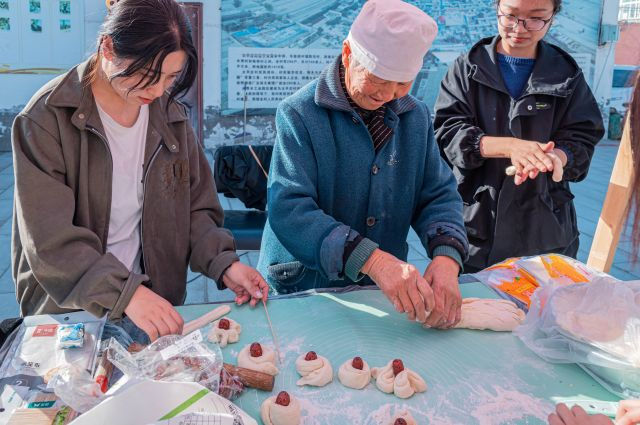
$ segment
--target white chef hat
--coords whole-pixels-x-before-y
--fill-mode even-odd
[[[437,25],[433,19],[420,9],[401,0],[367,0],[353,23],[347,38],[349,42],[353,58],[376,76],[386,80],[398,82],[406,82],[414,80],[423,65],[423,59],[437,34]]]

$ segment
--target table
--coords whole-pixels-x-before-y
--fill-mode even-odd
[[[294,297],[275,298],[269,301],[269,312],[280,341],[284,362],[277,377],[273,395],[284,389],[299,398],[303,409],[303,424],[381,424],[396,408],[407,408],[420,424],[543,424],[556,403],[565,399],[616,401],[616,397],[605,390],[577,366],[572,364],[550,364],[535,355],[516,337],[509,333],[457,329],[445,331],[426,329],[395,312],[382,293],[374,288],[342,293],[316,293]],[[359,355],[373,367],[382,366],[394,358],[401,358],[407,368],[413,369],[425,379],[429,387],[428,391],[405,400],[380,392],[373,382],[363,390],[354,390],[342,386],[337,379],[337,371],[342,362]],[[234,306],[229,316],[243,326],[240,342],[222,349],[225,361],[235,364],[238,352],[247,344],[256,341],[274,347],[262,307]],[[295,367],[296,356],[311,350],[328,358],[334,367],[334,381],[324,388],[296,387],[298,377]],[[272,394],[249,389],[235,403],[258,420],[260,403]],[[498,298],[495,292],[478,282],[461,284],[462,297]],[[178,308],[187,321],[212,309],[212,305],[193,305]]]

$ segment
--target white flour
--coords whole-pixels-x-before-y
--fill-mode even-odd
[[[534,417],[545,422],[547,417],[554,409],[554,405],[550,402],[533,397],[515,390],[507,389],[496,386],[492,386],[493,391],[481,389],[477,391],[472,398],[477,407],[471,410],[470,414],[477,420],[480,425],[484,425],[503,424],[518,420],[523,420],[527,418]]]

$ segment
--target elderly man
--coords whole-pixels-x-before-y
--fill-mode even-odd
[[[288,293],[323,287],[342,287],[355,284],[377,284],[398,311],[430,327],[449,328],[459,321],[461,300],[457,278],[468,250],[462,215],[462,205],[451,170],[441,158],[434,138],[429,110],[426,105],[408,94],[412,83],[422,66],[423,58],[437,33],[436,23],[420,9],[399,0],[369,0],[364,5],[343,45],[342,54],[315,80],[281,103],[276,114],[277,136],[271,165],[268,188],[269,219],[264,231],[259,268],[276,293]],[[422,277],[415,267],[406,263],[408,248],[406,241],[410,225],[414,228],[433,260]]]

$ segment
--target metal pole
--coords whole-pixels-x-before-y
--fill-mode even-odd
[[[246,131],[247,111],[247,100],[246,87],[245,85],[243,89],[244,91],[244,111],[243,130],[243,145],[247,144],[246,143]]]

